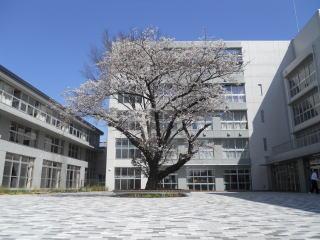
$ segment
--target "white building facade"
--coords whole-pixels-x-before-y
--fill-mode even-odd
[[[237,76],[237,84],[225,83],[228,112],[217,117],[206,119],[214,124],[212,129],[208,129],[199,140],[214,142],[214,147],[210,152],[201,151],[195,157],[176,173],[164,180],[163,187],[196,190],[236,191],[249,190],[263,190],[308,192],[310,188],[310,176],[312,171],[316,170],[320,178],[320,20],[320,11],[319,9],[292,41],[248,41],[226,42],[226,47],[232,51],[237,51],[245,64],[243,75]],[[106,178],[109,189],[122,189],[136,187],[144,187],[146,180],[139,171],[131,169],[130,160],[118,154],[119,149],[132,148],[130,144],[123,140],[123,136],[112,128],[108,128],[109,137],[107,159]],[[114,99],[109,106],[116,107],[117,103]]]
[[[252,124],[266,93],[278,70],[280,64],[289,46],[290,41],[241,41],[237,42],[226,42],[227,49],[239,55],[247,65],[243,73],[235,76],[236,81],[223,83],[226,93],[226,99],[228,111],[224,112],[226,105],[216,110],[221,114],[214,114],[204,120],[212,123],[212,128],[208,128],[199,138],[200,141],[214,143],[214,147],[201,149],[189,162],[174,174],[170,175],[161,182],[162,187],[167,188],[189,189],[196,191],[223,191],[228,190],[232,191],[263,190],[268,190],[267,168],[265,164],[264,149],[262,139],[253,134],[255,128]],[[132,167],[130,158],[134,155],[136,150],[122,134],[113,128],[108,127],[108,144],[106,176],[106,183],[109,190],[123,190],[144,188],[147,180],[138,169]],[[111,99],[108,107],[121,108],[119,101],[126,101],[121,98],[117,100]],[[203,124],[199,122],[191,127],[196,128]],[[184,46],[188,42],[177,42],[178,45]]]
[[[60,105],[43,93],[7,69],[0,65],[0,186],[7,188],[39,189],[40,188],[79,188],[85,184],[86,177],[92,177],[92,169],[94,169],[94,162],[97,157],[100,137],[103,133],[92,125],[82,119],[74,117],[66,118],[61,118],[61,114],[64,110]]]

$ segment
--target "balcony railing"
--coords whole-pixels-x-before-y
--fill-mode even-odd
[[[316,131],[312,133],[311,133],[287,142],[272,147],[272,154],[275,155],[286,152],[296,149],[312,145],[318,143],[320,143],[320,131]]]
[[[61,130],[77,137],[78,138],[87,142],[89,142],[89,138],[87,134],[76,128],[67,124],[59,119],[39,109],[20,99],[0,89],[0,102],[11,107],[16,109],[43,122],[44,122]]]

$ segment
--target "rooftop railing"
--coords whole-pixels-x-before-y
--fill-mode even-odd
[[[87,142],[89,142],[89,138],[87,134],[80,130],[74,127],[47,113],[37,108],[5,91],[0,89],[0,102],[6,105],[16,109],[43,122],[55,127],[61,130],[77,137],[78,138]]]

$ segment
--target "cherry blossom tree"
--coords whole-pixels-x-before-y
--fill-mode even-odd
[[[220,40],[208,40],[189,42],[179,42],[163,36],[153,27],[142,31],[133,31],[126,35],[121,34],[111,42],[107,41],[106,48],[102,55],[96,58],[96,77],[92,76],[78,88],[67,92],[67,101],[70,109],[83,117],[87,116],[106,121],[109,126],[121,132],[138,150],[138,154],[132,157],[132,164],[140,168],[148,178],[146,189],[157,189],[161,180],[168,175],[175,172],[188,162],[199,149],[199,137],[204,130],[210,126],[211,122],[205,122],[199,127],[195,129],[191,127],[204,117],[215,112],[224,104],[223,81],[233,81],[233,75],[242,71],[242,63],[238,60],[238,56],[227,50],[224,42]],[[177,138],[182,139],[186,147],[177,149]],[[108,106],[109,99],[117,99],[117,106]]]

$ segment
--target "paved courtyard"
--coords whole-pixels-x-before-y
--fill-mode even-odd
[[[190,197],[182,198],[154,199],[134,199],[109,197],[107,193],[80,193],[78,194],[32,195],[8,196],[0,196],[0,239],[136,239],[320,239],[320,196],[308,194],[280,193],[192,193]]]

